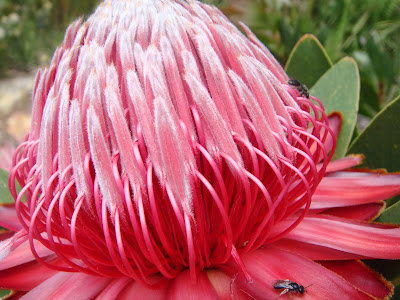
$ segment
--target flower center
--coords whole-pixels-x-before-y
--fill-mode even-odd
[[[166,278],[174,278],[182,269],[189,268],[194,278],[197,271],[234,260],[240,265],[240,255],[282,238],[300,222],[310,207],[312,195],[323,176],[333,152],[334,139],[322,106],[316,98],[304,96],[286,83],[287,77],[266,49],[247,39],[213,8],[199,3],[186,3],[149,1],[138,6],[139,14],[131,7],[135,2],[113,1],[110,6],[104,5],[83,25],[76,23],[68,30],[63,46],[57,50],[50,68],[38,73],[33,95],[34,103],[32,129],[26,141],[16,151],[13,170],[10,175],[10,189],[15,197],[18,214],[37,260],[54,269],[114,277],[127,276],[149,284],[151,275],[160,273]],[[37,255],[35,239],[56,253],[57,259],[50,261]],[[22,186],[21,192],[16,193],[15,180]],[[144,30],[141,18],[147,19],[148,27]]]

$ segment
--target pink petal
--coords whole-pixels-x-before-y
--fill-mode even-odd
[[[269,69],[273,71],[275,76],[282,82],[287,81],[288,77],[283,69],[278,62],[271,53],[258,39],[255,34],[251,32],[251,31],[244,23],[240,22],[239,22],[249,39],[254,45],[253,49],[256,53],[257,57],[266,64]],[[256,51],[257,50],[262,50],[260,51]]]
[[[113,170],[110,149],[108,141],[106,141],[105,136],[106,136],[101,130],[100,120],[93,107],[90,106],[87,113],[88,119],[88,124],[87,128],[92,159],[102,194],[110,212],[114,212],[114,209],[122,204],[121,195],[116,180],[109,174],[113,174]]]
[[[140,173],[140,169],[134,157],[134,149],[133,140],[126,121],[124,115],[123,108],[120,102],[117,94],[118,92],[112,84],[111,86],[106,88],[105,93],[107,100],[107,109],[113,128],[114,132],[119,133],[115,135],[118,144],[119,150],[121,156],[123,167],[125,168],[131,182],[132,183],[139,183],[142,188],[144,185],[144,179]]]
[[[207,89],[196,76],[193,75],[193,70],[185,76],[185,79],[190,88],[192,96],[200,115],[202,123],[204,127],[207,145],[206,146],[209,152],[215,153],[217,149],[233,158],[238,164],[243,165],[243,161],[240,152],[239,152],[232,136],[232,132],[225,122],[208,92]]]
[[[5,258],[0,263],[0,270],[4,270],[29,262],[33,261],[35,259],[32,254],[30,246],[28,241],[25,241],[15,249]],[[35,249],[40,257],[43,257],[53,255],[52,251],[48,249],[39,242],[34,241]]]
[[[163,62],[165,66],[166,78],[171,96],[173,102],[177,112],[179,115],[179,119],[182,120],[188,129],[192,138],[195,138],[196,134],[192,117],[190,113],[190,109],[188,100],[185,92],[183,80],[181,76],[182,69],[179,69],[179,59],[180,61],[179,52],[175,54],[173,49],[177,45],[171,45],[176,43],[176,39],[169,40],[163,35],[160,42],[161,51],[163,59]]]
[[[13,249],[17,247],[18,243],[18,235],[16,234],[10,237],[9,233],[7,232],[1,235],[2,239],[0,243],[0,261],[1,261],[7,257]]]
[[[265,248],[244,255],[243,260],[252,278],[252,282],[246,282],[240,272],[233,282],[232,289],[234,293],[233,297],[236,296],[235,292],[241,292],[247,294],[250,298],[259,299],[274,299],[282,292],[274,289],[273,286],[278,280],[283,280],[288,279],[305,287],[312,284],[313,285],[306,288],[306,293],[300,297],[304,299],[373,299],[356,288],[335,273],[325,268],[319,264],[296,254],[277,249]]]
[[[28,291],[34,288],[43,282],[57,273],[58,271],[48,268],[41,264],[36,261],[32,261],[11,268],[0,271],[0,284],[1,288],[6,289],[13,289],[23,291]]]
[[[133,281],[131,278],[123,278],[121,279],[116,279],[111,282],[96,298],[96,300],[103,300],[114,299],[118,297],[120,300],[119,294],[127,285]]]
[[[231,277],[220,270],[216,269],[211,269],[206,272],[208,277],[208,278],[213,286],[218,296],[218,299],[223,299],[230,300],[232,299],[231,290],[232,279]]]
[[[88,275],[81,273],[68,273],[60,272],[33,289],[20,299],[22,300],[37,299],[55,299],[59,300],[66,299],[64,300],[75,299],[91,299],[101,292],[109,283],[113,279],[102,277],[97,277]]]
[[[315,209],[337,207],[348,206],[360,204],[376,202],[380,200],[384,200],[394,196],[400,193],[400,174],[383,174],[364,172],[336,172],[322,179],[313,196],[313,200],[311,205],[311,209]]]
[[[120,294],[116,295],[117,299],[121,300],[140,299],[162,300],[166,299],[167,290],[167,286],[166,281],[162,282],[158,284],[152,288],[150,288],[137,282],[132,281]]]
[[[326,170],[327,173],[339,171],[347,169],[356,166],[360,164],[364,157],[363,155],[352,155],[339,159],[330,162],[327,167]]]
[[[74,174],[74,178],[76,182],[76,186],[78,194],[85,194],[87,199],[90,199],[92,191],[86,179],[84,163],[85,157],[88,152],[86,145],[83,126],[81,116],[81,112],[80,105],[78,101],[72,101],[70,105],[69,128],[69,135],[70,139],[69,141],[71,151],[71,157]]]
[[[239,96],[242,102],[248,113],[251,120],[255,126],[257,128],[263,142],[263,144],[267,152],[272,154],[279,152],[279,146],[277,141],[274,136],[274,128],[271,128],[271,123],[266,117],[261,108],[259,103],[249,89],[243,80],[237,74],[230,70],[229,74]]]
[[[149,152],[151,160],[157,168],[159,168],[161,159],[155,136],[154,121],[152,111],[147,102],[138,77],[138,74],[132,70],[128,70],[127,75],[127,80],[129,81],[128,90],[129,98],[133,107],[135,108],[135,111],[142,129],[143,136],[147,149]]]
[[[180,273],[173,281],[171,285],[168,290],[168,299],[172,299],[176,300],[183,299],[181,300],[190,299],[197,299],[202,300],[207,299],[219,299],[217,294],[213,286],[207,276],[205,272],[198,273],[197,283],[192,283],[190,274],[188,270],[187,270]]]
[[[0,147],[0,158],[1,156],[0,165],[0,169],[3,169],[9,172],[12,168],[12,166],[13,154],[16,147],[17,146],[13,143],[9,141],[5,141]]]
[[[392,259],[397,259],[400,255],[400,228],[385,228],[379,225],[351,221],[335,217],[325,216],[306,217],[293,231],[289,233],[287,237],[294,240],[322,246],[354,254],[356,256],[364,256],[373,258]]]
[[[71,163],[71,151],[69,147],[69,129],[65,121],[69,119],[70,97],[69,91],[70,85],[64,82],[62,89],[60,97],[60,101],[58,121],[58,125],[59,131],[58,138],[59,152],[58,150],[59,158],[59,167],[61,172],[65,170]],[[68,79],[64,79],[67,81],[71,75],[69,70],[67,75]]]
[[[385,207],[385,201],[381,201],[376,203],[370,203],[353,206],[340,207],[328,209],[321,212],[323,214],[325,214],[353,220],[366,221],[372,221],[379,216],[382,211]]]
[[[0,205],[0,226],[1,226],[13,231],[18,231],[23,228],[22,227],[17,216],[16,212],[15,207],[11,206]]]
[[[292,239],[283,238],[278,241],[271,244],[271,246],[277,248],[298,254],[311,260],[343,260],[362,259],[368,257],[361,256],[357,256],[353,254],[323,246],[308,243]]]
[[[214,104],[224,120],[226,120],[231,130],[241,136],[246,136],[242,121],[243,116],[240,115],[239,110],[230,86],[230,81],[222,61],[213,47],[211,41],[209,41],[207,35],[198,27],[194,28],[197,34],[195,40],[196,46],[205,75],[209,92]]]
[[[57,271],[49,269],[35,261],[30,248],[29,242],[27,241],[21,243],[24,239],[24,230],[16,234],[12,237],[0,243],[0,256],[2,258],[0,265],[0,288],[13,289],[27,291],[33,288],[45,280],[54,275]],[[55,260],[56,259],[52,252],[36,241],[36,244],[39,256],[48,260]]]
[[[38,139],[40,132],[40,128],[42,120],[43,110],[44,109],[47,92],[46,87],[48,76],[50,70],[46,68],[46,69],[38,71],[35,80],[34,87],[32,95],[32,122],[31,126],[30,139]],[[63,51],[59,47],[54,56],[61,51]],[[51,71],[53,71],[53,67]]]
[[[385,299],[393,293],[393,286],[388,282],[379,274],[370,269],[366,265],[359,261],[328,261],[324,262],[320,262],[323,266],[331,270],[339,275],[356,287],[361,290],[366,292],[374,297],[381,299]]]
[[[192,200],[191,171],[195,166],[196,162],[191,150],[190,146],[180,126],[178,117],[173,107],[171,102],[159,97],[154,100],[155,110],[154,120],[158,145],[161,154],[162,164],[162,169],[166,177],[166,180],[173,192],[175,197],[183,207],[192,210],[193,206]]]
[[[40,131],[41,131],[40,135],[38,152],[37,155],[37,164],[39,168],[41,168],[42,173],[43,189],[45,189],[51,176],[53,175],[53,158],[57,151],[58,131],[57,127],[58,121],[58,116],[59,102],[57,98],[54,94],[54,86],[50,91],[43,113],[43,120]]]
[[[343,115],[339,112],[333,112],[328,116],[329,126],[333,133],[336,138],[339,136],[341,125],[343,121]],[[327,149],[331,149],[333,142],[331,135],[328,135],[328,137],[326,141],[325,142],[325,146]]]

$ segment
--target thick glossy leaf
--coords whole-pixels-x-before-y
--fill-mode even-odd
[[[384,108],[381,112],[379,112],[363,132],[354,140],[349,149],[348,153],[361,153],[365,155],[363,165],[373,169],[380,168],[384,168],[391,172],[396,172],[400,171],[400,123],[399,119],[400,113],[400,96]]]
[[[359,102],[360,81],[357,64],[352,58],[346,57],[341,60],[325,73],[317,82],[310,91],[310,94],[320,99],[324,104],[326,113],[328,114],[334,111],[338,111],[342,113],[343,117],[343,122],[337,142],[335,153],[333,159],[342,158],[346,153],[349,145],[356,125]]]
[[[9,290],[0,290],[0,297],[3,297],[9,295],[11,291]]]
[[[400,201],[399,201],[388,208],[384,210],[378,218],[377,221],[383,223],[400,224]]]
[[[0,169],[0,203],[14,203],[14,200],[12,196],[9,191],[8,186],[8,177],[9,173],[6,171],[2,169]]]
[[[306,34],[297,43],[293,49],[289,57],[285,68],[290,77],[294,78],[300,81],[304,84],[309,87],[313,86],[316,81],[332,66],[332,64],[325,50],[316,37],[310,34]]]

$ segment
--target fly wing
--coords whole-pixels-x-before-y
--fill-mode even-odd
[[[289,284],[291,283],[289,279],[285,279],[287,280],[279,280],[275,283],[273,287],[276,289],[292,289],[292,286]]]

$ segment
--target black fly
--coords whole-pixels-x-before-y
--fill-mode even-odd
[[[300,96],[306,96],[304,97],[309,98],[309,93],[308,89],[306,85],[302,84],[298,81],[295,79],[289,79],[287,82],[289,85],[296,89],[300,92]]]
[[[277,298],[289,292],[289,295],[291,295],[291,293],[295,293],[304,294],[306,290],[304,289],[312,285],[309,285],[305,287],[295,282],[293,282],[288,279],[285,280],[279,280],[273,285],[274,289],[279,290],[283,290],[278,296]]]

